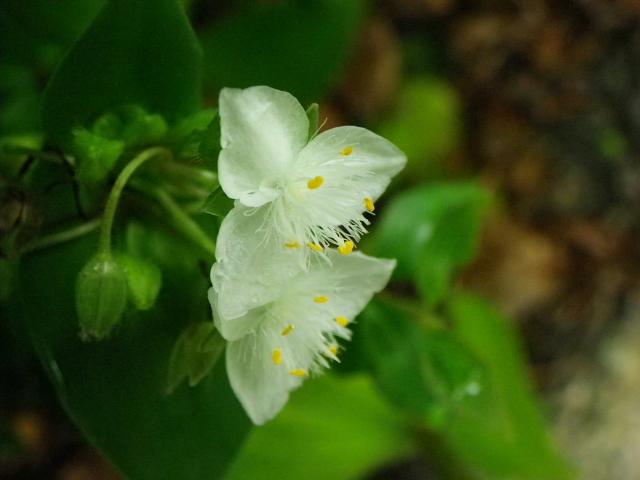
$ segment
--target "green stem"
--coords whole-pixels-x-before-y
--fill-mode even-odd
[[[123,189],[129,179],[138,167],[148,160],[159,155],[165,155],[169,157],[172,155],[166,148],[160,147],[154,147],[143,151],[126,165],[119,175],[109,195],[106,206],[99,240],[98,253],[103,254],[110,254],[111,248],[111,236],[113,223],[118,203]]]
[[[102,223],[102,218],[98,218],[73,228],[42,237],[32,241],[23,246],[20,250],[20,254],[23,254],[39,250],[70,241],[87,234],[99,228]]]
[[[167,162],[161,167],[170,175],[176,175],[199,184],[209,187],[218,185],[218,176],[215,172],[197,167],[174,162]]]
[[[162,189],[155,189],[153,194],[158,201],[167,211],[172,217],[177,227],[183,234],[210,254],[215,256],[216,247],[215,243],[185,211]]]

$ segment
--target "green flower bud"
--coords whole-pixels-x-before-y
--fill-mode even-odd
[[[191,387],[196,386],[213,369],[226,345],[226,342],[216,329],[212,322],[208,321],[191,325],[184,330],[174,345],[170,358],[167,381],[167,393],[171,393],[184,379],[188,378],[188,382]]]
[[[127,300],[127,280],[125,272],[110,254],[97,254],[83,267],[78,276],[76,284],[76,307],[83,338],[93,337],[99,339],[108,336],[111,330],[121,319]]]
[[[118,264],[122,267],[126,276],[130,297],[133,303],[138,310],[148,310],[155,304],[162,282],[161,271],[156,265],[129,254],[118,254],[117,257]]]

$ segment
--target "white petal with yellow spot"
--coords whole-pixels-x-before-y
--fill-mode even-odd
[[[298,274],[287,278],[279,295],[271,301],[236,318],[223,317],[219,309],[219,295],[214,285],[209,294],[216,326],[229,342],[226,355],[228,372],[232,388],[254,423],[261,424],[275,416],[286,404],[290,391],[298,387],[308,375],[320,372],[332,360],[337,360],[338,339],[346,340],[350,339],[350,330],[346,327],[364,307],[375,293],[385,286],[395,265],[395,261],[378,259],[356,252],[349,255],[343,255],[330,248],[326,252],[331,264],[317,257],[311,258],[308,270],[298,269]]]

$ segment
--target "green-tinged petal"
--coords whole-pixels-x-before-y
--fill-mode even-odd
[[[219,168],[220,184],[227,195],[231,198],[238,199],[246,206],[257,207],[277,197],[276,183],[291,165],[295,157],[304,146],[308,138],[309,122],[304,109],[295,97],[288,93],[263,86],[256,86],[244,90],[224,88],[220,94],[219,104],[221,123],[221,143],[223,149],[219,158]]]
[[[310,141],[297,158],[295,163],[296,167],[311,174],[322,175],[324,168],[339,175],[340,170],[348,171],[355,167],[360,171],[360,175],[355,177],[350,189],[359,189],[362,198],[368,197],[375,201],[387,187],[392,177],[396,175],[405,165],[407,160],[405,154],[392,143],[376,134],[364,128],[353,126],[344,126],[325,131]]]
[[[248,310],[268,303],[279,295],[283,283],[300,268],[296,259],[300,258],[295,249],[286,248],[283,242],[279,242],[277,235],[270,234],[265,228],[265,213],[270,206],[266,205],[257,209],[253,209],[240,206],[234,208],[224,220],[218,234],[216,257],[218,262],[211,272],[213,287],[219,295],[218,310],[224,318],[231,319],[244,315]]]
[[[221,317],[216,307],[216,291],[210,292],[215,321],[226,338],[245,332],[245,336],[229,344],[227,354],[228,373],[232,387],[253,422],[259,425],[273,418],[285,405],[290,391],[298,387],[310,373],[317,373],[329,365],[329,361],[338,359],[339,339],[349,340],[351,333],[347,326],[369,301],[374,293],[385,287],[396,261],[378,259],[358,253],[344,255],[329,250],[326,259],[313,256],[308,272],[299,268],[299,274],[288,278],[288,282],[282,286],[282,293],[272,302],[250,311],[244,316],[230,320]]]
[[[277,364],[272,360],[277,344],[265,341],[257,334],[250,334],[235,342],[231,342],[227,347],[227,369],[231,385],[247,414],[255,425],[260,425],[274,417],[287,403],[290,391],[298,387],[303,382],[303,377],[291,374],[283,365]]]
[[[208,294],[208,298],[212,308],[213,316],[216,328],[220,331],[221,335],[228,341],[233,341],[238,340],[253,331],[260,322],[264,313],[265,307],[263,306],[250,310],[243,316],[231,319],[224,318],[220,315],[218,307],[218,294],[214,288],[210,288]]]

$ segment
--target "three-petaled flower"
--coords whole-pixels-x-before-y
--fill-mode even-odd
[[[221,186],[228,197],[236,200],[235,206],[222,223],[218,237],[216,257],[217,262],[211,275],[219,295],[217,308],[222,316],[229,319],[243,316],[249,310],[273,301],[278,297],[283,286],[301,268],[308,269],[313,256],[335,245],[343,255],[350,253],[369,223],[364,213],[374,211],[374,203],[386,188],[391,178],[403,168],[406,162],[406,156],[390,142],[363,128],[351,126],[338,127],[309,138],[309,121],[305,111],[298,101],[288,93],[262,86],[242,90],[225,88],[221,92],[219,102],[222,150],[219,157],[219,178]]]
[[[308,270],[297,268],[295,276],[287,276],[278,296],[268,303],[248,311],[240,317],[230,319],[221,314],[219,308],[221,295],[216,289],[216,283],[209,291],[209,299],[213,308],[215,325],[228,342],[226,353],[227,371],[233,389],[252,421],[259,425],[274,417],[286,404],[290,391],[298,387],[306,376],[328,366],[329,360],[336,360],[340,347],[336,339],[349,339],[351,334],[347,326],[365,306],[374,294],[386,286],[396,261],[378,259],[356,252],[347,256],[330,249],[325,252],[331,264],[317,256],[311,257]]]

